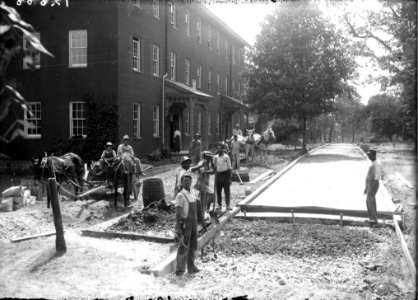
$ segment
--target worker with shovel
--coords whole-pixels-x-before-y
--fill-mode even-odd
[[[215,176],[216,196],[218,204],[216,210],[222,210],[222,189],[224,189],[226,206],[226,210],[233,210],[230,206],[230,187],[232,180],[232,169],[231,162],[229,156],[225,153],[223,149],[222,144],[218,144],[217,149],[217,155],[213,159],[214,164]]]
[[[195,258],[198,244],[197,241],[197,208],[196,201],[191,192],[192,175],[187,171],[181,176],[182,190],[177,195],[175,199],[176,215],[176,237],[179,242],[176,261],[177,262],[175,274],[179,277],[185,273],[187,264],[187,270],[189,274],[196,273],[200,271],[195,265]]]

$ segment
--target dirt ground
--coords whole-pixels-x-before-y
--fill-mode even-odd
[[[169,253],[169,245],[138,241],[96,239],[81,236],[79,230],[129,212],[142,206],[142,197],[128,209],[123,209],[121,201],[116,210],[106,198],[100,201],[62,201],[61,206],[68,250],[64,256],[55,256],[54,236],[17,243],[8,242],[13,238],[54,230],[51,211],[44,201],[11,213],[0,213],[0,297],[32,298],[36,297],[57,298],[80,297],[127,297],[164,296],[195,296],[215,298],[247,295],[256,299],[415,299],[415,285],[411,279],[394,232],[390,229],[353,228],[336,226],[275,224],[264,221],[253,222],[233,219],[210,246],[205,247],[205,255],[197,260],[202,272],[194,276],[187,275],[181,278],[170,275],[165,277],[154,277],[140,272],[151,267]],[[281,150],[269,157],[267,165],[250,168],[250,180],[270,169],[281,170],[299,154],[295,151]],[[176,164],[160,167],[166,194],[169,198],[174,186],[174,177]],[[241,185],[233,183],[231,190],[234,203],[242,199],[249,184]],[[155,168],[148,176],[158,176]]]

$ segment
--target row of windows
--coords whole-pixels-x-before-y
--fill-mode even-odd
[[[70,137],[77,136],[86,137],[86,106],[85,102],[70,102],[69,112],[70,120]],[[26,119],[24,130],[27,138],[41,138],[41,102],[30,102],[26,104],[28,109],[25,114],[25,121]],[[141,103],[133,103],[132,126],[132,130],[133,138],[141,138]],[[153,136],[157,138],[160,136],[160,115],[159,106],[153,105]],[[186,110],[184,114],[184,131],[186,135],[190,135],[190,111]],[[212,112],[207,112],[207,134],[212,136]],[[202,133],[202,111],[197,111],[197,132]],[[216,123],[215,134],[219,134],[219,128],[220,116],[218,112],[216,116]]]
[[[77,30],[75,31],[69,31],[69,67],[87,67],[87,30]],[[143,71],[142,52],[142,42],[140,37],[132,37],[132,69],[137,72]],[[31,67],[40,68],[40,53],[30,46],[26,39],[24,39],[23,46],[25,52],[30,59],[25,58],[23,62],[23,68],[28,69]],[[155,76],[160,76],[160,46],[153,44],[152,47],[152,74]],[[177,54],[171,51],[170,58],[170,77],[172,80],[176,80],[177,68]],[[192,84],[191,77],[191,64],[190,59],[186,58],[185,63],[185,82],[188,86]],[[202,89],[202,65],[199,64],[196,73],[196,87]],[[212,91],[212,69],[209,68],[208,73],[208,78],[207,87],[208,91]],[[220,93],[220,73],[217,71],[216,84],[216,92]],[[228,94],[228,76],[225,76],[224,81],[224,93]],[[235,79],[232,79],[232,92],[235,92]],[[237,90],[240,93],[240,84],[238,81]],[[37,36],[40,40],[40,33],[36,33]]]

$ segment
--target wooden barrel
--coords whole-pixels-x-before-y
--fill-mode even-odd
[[[144,207],[148,206],[151,202],[158,201],[165,198],[165,195],[163,182],[161,178],[148,178],[143,180],[142,194]]]

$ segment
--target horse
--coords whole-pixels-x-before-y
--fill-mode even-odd
[[[91,170],[87,179],[88,181],[99,180],[106,180],[111,178],[114,190],[114,204],[115,208],[117,207],[118,187],[123,186],[124,207],[127,208],[129,201],[129,197],[132,192],[133,180],[134,175],[138,176],[142,173],[142,168],[140,162],[138,158],[134,158],[134,165],[130,154],[124,153],[123,152],[122,156],[118,156],[113,162],[112,165],[107,168],[107,170],[103,170],[100,161],[92,161],[90,167]],[[137,193],[134,193],[134,198],[137,199]]]
[[[48,178],[55,177],[58,184],[59,184],[57,190],[60,191],[60,184],[67,182],[71,183],[73,185],[75,192],[74,200],[76,200],[78,194],[83,188],[83,181],[84,167],[83,160],[76,154],[71,152],[59,157],[53,155],[49,156],[45,153],[45,156],[41,160],[32,158],[33,162],[33,168],[35,175],[35,179],[39,179],[43,181]],[[47,207],[50,208],[50,199],[48,199]]]
[[[271,127],[268,127],[261,135],[256,133],[254,136],[255,144],[260,151],[260,158],[261,160],[265,160],[267,154],[267,150],[268,146],[276,141],[276,138],[274,132]]]

